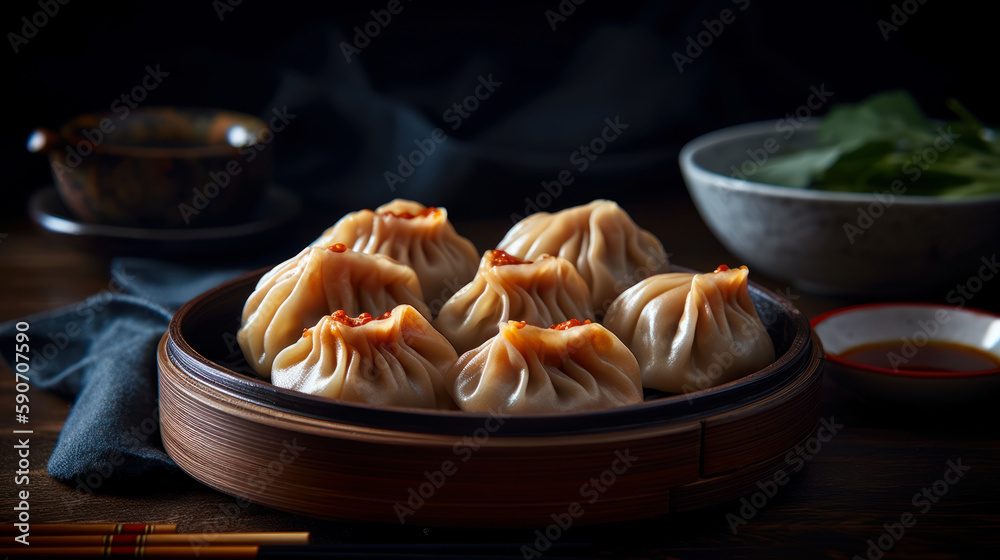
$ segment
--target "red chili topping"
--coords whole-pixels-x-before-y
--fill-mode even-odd
[[[311,329],[309,328],[304,328],[303,331],[302,338],[304,338],[310,335],[311,335]]]
[[[513,327],[520,329],[525,327],[527,325],[526,321],[520,321],[513,324]]]
[[[337,310],[329,316],[335,321],[347,326],[356,327],[364,325],[374,320],[379,320],[386,319],[391,317],[391,311],[388,311],[378,317],[374,317],[368,313],[362,313],[356,318],[349,317],[344,310]]]
[[[404,219],[411,219],[419,217],[425,217],[433,215],[437,213],[438,209],[432,206],[426,208],[416,215],[409,212],[396,213],[391,211],[383,211],[382,214]]]
[[[501,266],[515,264],[532,264],[532,261],[525,261],[514,256],[502,250],[497,249],[490,252],[490,264],[493,266]]]
[[[336,243],[328,247],[329,250],[338,253],[344,253],[347,249],[346,245],[342,243]]]
[[[716,269],[715,269],[714,273],[724,272],[730,270],[730,269],[727,265],[723,264]]]
[[[570,328],[584,325],[591,324],[591,322],[589,319],[582,321],[574,318],[558,324],[552,325],[548,328],[556,330],[566,330]]]

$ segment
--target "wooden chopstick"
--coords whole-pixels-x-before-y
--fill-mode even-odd
[[[23,547],[19,549],[0,548],[0,555],[12,558],[112,558],[117,557],[140,558],[197,558],[230,559],[281,558],[290,560],[309,558],[351,558],[359,560],[448,559],[482,560],[523,559],[523,555],[512,551],[496,551],[486,550],[476,551],[413,549],[409,551],[380,550],[377,545],[372,549],[364,551],[343,550],[333,546],[317,546],[280,547],[234,546],[215,546],[202,548],[169,546],[147,547],[125,547],[112,551],[102,547]],[[590,554],[566,554],[558,552],[550,554],[547,550],[544,557],[561,560],[592,558]]]
[[[70,535],[105,535],[128,534],[151,534],[176,533],[177,524],[169,524],[120,523],[114,524],[38,524],[32,523],[29,528],[30,534],[39,536]],[[1,524],[0,529],[0,536],[18,535],[22,533],[15,524]]]
[[[480,559],[499,560],[508,558],[522,560],[525,556],[521,548],[524,543],[511,542],[507,543],[396,543],[344,544],[314,545],[298,548],[278,546],[261,547],[257,558],[284,558],[293,559],[316,558],[355,558],[360,560],[437,559]],[[565,542],[552,544],[542,555],[545,559],[562,560],[593,558],[595,549],[591,543]]]
[[[104,558],[113,557],[148,558],[257,558],[262,547],[278,546],[282,549],[293,550],[309,544],[311,535],[307,532],[206,533],[176,533],[176,525],[126,524],[48,525],[32,524],[26,533],[15,525],[3,526],[0,538],[0,557],[21,558]]]
[[[246,559],[257,558],[260,547],[254,546],[209,546],[203,547],[181,546],[123,547],[75,547],[71,546],[51,547],[22,546],[18,548],[0,548],[0,556],[8,556],[12,558],[79,558],[83,559],[94,558],[205,558]]]
[[[220,545],[241,545],[254,546],[277,545],[305,545],[310,543],[310,534],[306,532],[273,532],[251,533],[184,533],[162,534],[90,535],[29,536],[29,546],[48,547],[120,547],[129,546],[133,547],[172,546],[185,545],[197,548]],[[13,536],[0,537],[0,547],[17,547],[20,543],[15,541]]]
[[[24,534],[14,525],[0,525],[0,555],[12,558],[104,558],[113,557],[148,558],[208,558],[239,559],[262,558],[343,558],[393,560],[408,558],[445,559],[454,558],[498,560],[504,558],[523,558],[520,543],[358,543],[310,545],[310,534],[306,532],[207,533],[176,533],[177,525],[143,524],[32,524],[27,540],[30,545],[24,546]],[[590,558],[594,547],[589,543],[564,542],[551,544],[544,554],[554,559]]]
[[[0,554],[15,558],[99,558],[118,557],[141,558],[201,558],[224,559],[283,558],[292,560],[314,558],[351,558],[363,560],[440,559],[480,559],[485,560],[524,559],[518,543],[371,543],[367,544],[341,544],[297,546],[241,546],[219,545],[201,547],[189,546],[127,546],[119,547],[89,546],[76,547],[72,546],[50,547],[33,546],[14,548],[0,548]],[[593,557],[593,547],[588,543],[554,543],[544,553],[545,557],[555,560],[567,560]]]

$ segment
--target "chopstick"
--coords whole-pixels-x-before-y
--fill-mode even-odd
[[[207,546],[203,547],[181,546],[121,547],[76,547],[70,546],[50,547],[23,546],[19,548],[0,548],[0,556],[8,556],[12,558],[79,558],[83,559],[96,558],[201,558],[247,559],[258,558],[259,546]]]
[[[127,546],[136,547],[171,546],[183,545],[199,548],[220,545],[237,545],[254,546],[277,545],[304,545],[310,542],[309,532],[265,532],[263,533],[185,533],[163,534],[89,535],[31,536],[29,546],[46,547],[123,547]],[[0,547],[15,547],[19,545],[11,536],[0,537]]]
[[[170,524],[116,523],[118,524],[30,524],[30,534],[39,536],[72,535],[106,535],[129,534],[151,534],[176,533],[177,524]],[[0,536],[17,535],[23,533],[13,524],[2,524],[0,528]]]
[[[311,535],[307,532],[206,533],[176,533],[176,525],[165,526],[138,524],[31,525],[26,532],[12,531],[16,526],[3,526],[3,534],[0,538],[0,556],[15,558],[103,558],[113,557],[148,558],[257,558],[262,547],[277,546],[291,551],[309,544]],[[116,534],[88,534],[110,529]]]
[[[498,560],[507,558],[523,560],[522,543],[513,542],[509,543],[383,543],[314,545],[299,548],[278,546],[261,547],[257,558],[287,558],[294,559],[317,558],[355,558],[369,560],[434,559],[432,558],[449,559],[453,558]],[[545,558],[564,560],[593,557],[594,548],[591,543],[554,543],[542,554]]]
[[[117,547],[95,546],[33,546],[14,548],[0,548],[0,555],[16,558],[96,558],[119,557],[142,558],[193,558],[240,559],[273,558],[303,559],[316,558],[356,558],[360,560],[441,559],[481,559],[485,560],[524,559],[518,543],[415,543],[411,544],[395,543],[362,544],[238,546],[224,545],[214,545],[201,547],[189,546],[127,546]],[[566,560],[578,558],[592,558],[593,548],[589,543],[554,543],[544,554],[548,558]]]
[[[187,546],[122,547],[111,550],[105,547],[44,547],[0,548],[0,555],[16,558],[99,558],[118,557],[141,558],[197,558],[230,559],[283,558],[292,560],[314,558],[351,558],[363,560],[442,559],[479,559],[484,560],[523,559],[523,554],[517,551],[517,545],[506,545],[501,549],[472,544],[467,549],[436,546],[412,545],[408,548],[386,548],[382,544],[365,545],[253,546],[208,546],[199,548]],[[549,550],[544,553],[546,558],[565,560],[592,558],[588,550],[581,550],[576,554],[569,554],[569,550]]]
[[[311,545],[309,532],[207,533],[176,533],[176,525],[136,524],[85,524],[81,525],[39,524],[31,525],[28,539],[14,525],[0,525],[0,555],[12,558],[98,558],[119,557],[142,558],[211,558],[234,559],[271,558],[352,558],[367,560],[394,560],[406,558],[447,559],[457,558],[499,560],[504,558],[523,559],[522,543],[358,543]],[[594,550],[590,543],[556,542],[544,551],[545,556],[555,559],[589,558]]]

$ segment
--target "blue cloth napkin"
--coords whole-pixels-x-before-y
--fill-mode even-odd
[[[148,473],[176,470],[176,466],[163,449],[159,431],[156,349],[174,311],[199,293],[256,267],[209,269],[138,258],[119,258],[112,262],[113,287],[121,289],[103,291],[77,304],[0,324],[0,353],[10,366],[15,364],[14,350],[17,322],[27,322],[31,353],[29,377],[32,385],[74,401],[47,466],[50,476],[88,492],[136,481]]]

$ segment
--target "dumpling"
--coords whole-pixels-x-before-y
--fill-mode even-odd
[[[560,257],[543,256],[536,261],[523,261],[498,250],[485,251],[475,278],[447,301],[434,321],[434,326],[451,341],[459,353],[475,348],[497,333],[499,323],[509,320],[525,321],[530,325],[544,326],[565,321],[572,318],[595,319],[588,288],[585,282],[569,261]]]
[[[596,200],[588,204],[570,208],[554,213],[542,212],[530,215],[513,226],[499,243],[498,248],[522,259],[533,260],[544,254],[557,255],[573,263],[590,288],[592,305],[599,314],[606,310],[616,296],[642,279],[669,270],[668,256],[659,240],[651,233],[638,227],[628,214],[614,202],[606,200]]]
[[[730,269],[724,265],[712,273],[703,274],[683,273],[665,273],[647,278],[621,294],[612,304],[602,323],[620,338],[633,352],[642,370],[643,386],[671,393],[686,393],[723,384],[763,368],[775,360],[773,344],[749,296],[747,268]]]
[[[470,240],[458,234],[448,219],[447,211],[443,208],[427,207],[415,201],[396,199],[374,210],[360,210],[346,215],[314,242],[315,246],[328,246],[334,243],[343,243],[355,251],[373,254],[383,254],[411,267],[417,272],[427,302],[436,302],[432,310],[436,312],[444,302],[475,275],[480,256],[478,251]]]
[[[451,409],[456,408],[444,387],[444,373],[457,361],[457,354],[449,342],[431,326],[427,319],[411,306],[403,304],[377,318],[365,313],[354,319],[342,310],[321,318],[315,326],[303,332],[298,341],[278,353],[273,362],[272,382],[275,386],[350,402],[392,406]]]
[[[601,325],[587,321],[572,320],[548,328],[529,325],[522,321],[508,321],[500,325],[498,333],[477,348],[463,354],[446,374],[446,388],[460,409],[470,412],[499,412],[515,414],[531,414],[590,411],[642,403],[643,396],[639,366],[634,356],[617,337]]]
[[[313,326],[323,316],[341,309],[354,317],[362,312],[381,314],[403,303],[410,304],[429,320],[431,313],[423,299],[420,283],[413,269],[383,255],[371,255],[349,250],[342,244],[335,244],[328,248],[308,247],[294,257],[280,264],[263,276],[244,306],[241,327],[237,334],[237,340],[250,366],[265,378],[270,376],[272,362],[277,353],[298,339],[304,328]]]

